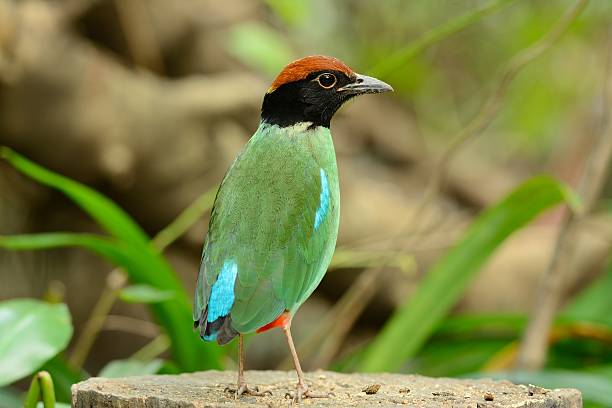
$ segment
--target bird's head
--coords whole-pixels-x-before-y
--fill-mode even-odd
[[[308,122],[315,126],[329,127],[331,118],[343,103],[356,96],[371,93],[380,93],[394,90],[391,86],[375,78],[355,73],[352,69],[336,58],[324,56],[309,56],[292,62],[284,68],[276,78],[265,95],[262,107],[262,121],[283,127]]]

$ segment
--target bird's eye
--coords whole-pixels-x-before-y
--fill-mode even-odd
[[[325,73],[318,76],[317,80],[321,87],[328,89],[332,88],[336,83],[337,81],[336,76],[330,73]]]

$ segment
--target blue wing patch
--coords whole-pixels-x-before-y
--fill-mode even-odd
[[[208,304],[208,313],[207,322],[213,322],[220,317],[226,316],[230,311],[234,303],[234,287],[238,268],[236,262],[233,260],[226,260],[223,265],[222,269],[218,276],[216,281],[211,288],[211,292]]]
[[[315,231],[319,228],[326,216],[328,212],[329,208],[330,194],[328,180],[325,172],[321,167],[320,171],[321,187],[320,198],[320,202],[315,215],[314,227]]]

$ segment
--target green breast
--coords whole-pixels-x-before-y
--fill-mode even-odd
[[[307,299],[322,279],[331,260],[336,242],[339,220],[339,194],[337,170],[334,149],[329,129],[321,127],[310,129],[304,124],[283,128],[262,124],[228,172],[217,195],[205,246],[196,298],[196,309],[201,309],[210,301],[210,290],[226,262],[236,263],[237,271],[230,314],[233,328],[243,333],[252,331],[272,321],[285,310],[293,312]]]

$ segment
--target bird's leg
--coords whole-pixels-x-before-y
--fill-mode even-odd
[[[316,393],[311,391],[305,381],[304,376],[295,347],[290,330],[291,320],[287,324],[283,325],[282,328],[287,340],[294,363],[296,372],[298,377],[298,381],[295,396],[289,393],[286,395],[293,398],[296,402],[306,397],[313,398],[326,398],[330,395],[326,393]]]
[[[237,388],[235,392],[235,398],[239,398],[243,394],[255,396],[259,396],[272,395],[271,391],[267,391],[260,392],[257,386],[251,390],[248,386],[244,377],[244,344],[243,335],[239,333],[239,358],[238,379]]]

